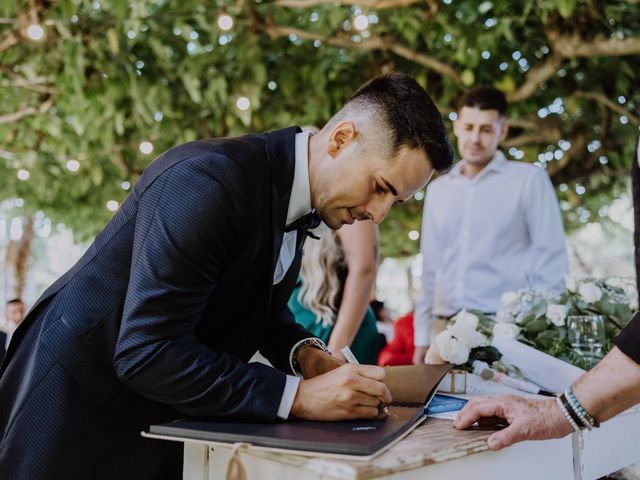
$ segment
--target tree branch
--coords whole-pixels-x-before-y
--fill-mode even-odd
[[[2,124],[14,122],[24,117],[37,114],[42,114],[47,112],[53,103],[53,97],[49,97],[41,106],[37,108],[33,107],[27,107],[12,113],[3,115],[0,115],[0,124]]]
[[[419,2],[421,0],[275,0],[274,5],[285,7],[300,8],[306,8],[315,6],[328,4],[333,5],[351,6],[356,5],[361,7],[380,10],[383,9],[405,7]]]
[[[543,63],[532,68],[528,72],[525,81],[513,92],[507,96],[509,102],[513,103],[522,101],[530,97],[542,84],[555,75],[563,60],[563,58],[555,52],[552,52]]]
[[[588,154],[586,149],[587,141],[586,136],[583,132],[579,132],[570,138],[571,148],[564,153],[563,157],[559,160],[549,163],[547,169],[548,173],[554,184],[570,182],[578,176],[575,172],[571,172],[569,167],[578,165],[578,169],[581,170],[587,167],[587,164],[593,164],[593,160],[592,155]],[[578,162],[576,159],[578,158],[584,161]]]
[[[539,130],[541,127],[545,129],[546,125],[541,125],[541,122],[524,118],[508,118],[509,128],[516,128],[528,130]]]
[[[129,164],[125,159],[122,152],[119,148],[114,148],[113,151],[114,154],[109,156],[113,164],[120,168],[124,172],[131,176],[135,183],[140,176],[142,172]]]
[[[434,58],[417,52],[410,49],[405,46],[398,43],[392,43],[386,44],[387,49],[392,51],[399,56],[442,74],[443,75],[449,77],[459,84],[461,83],[460,77],[457,71],[449,65]]]
[[[0,149],[0,158],[2,158],[9,161],[13,161],[17,159],[16,155],[14,153],[4,150]]]
[[[445,76],[452,78],[456,83],[461,84],[458,72],[451,66],[434,58],[414,51],[405,46],[384,37],[380,36],[371,37],[358,43],[352,41],[347,37],[341,36],[329,37],[296,28],[279,26],[268,22],[257,26],[259,27],[273,39],[295,35],[299,38],[306,40],[319,40],[329,45],[366,51],[378,50],[385,51],[390,51],[399,56],[437,72]]]
[[[543,144],[548,145],[557,143],[562,137],[562,132],[558,129],[554,128],[533,133],[523,133],[515,137],[506,140],[501,144],[504,148],[519,147],[537,144]]]
[[[595,92],[576,91],[572,94],[577,97],[591,99],[605,106],[611,110],[622,115],[626,115],[630,122],[637,125],[640,124],[640,118],[622,106],[616,103],[601,93]]]
[[[587,41],[581,38],[578,33],[568,34],[563,34],[556,30],[550,29],[546,29],[545,33],[551,45],[553,51],[565,58],[606,56],[618,56],[635,55],[640,54],[640,37],[630,37],[622,39],[614,38],[607,38],[603,36],[598,36],[591,40]]]
[[[52,87],[47,85],[48,81],[46,77],[41,76],[29,79],[16,75],[9,71],[8,74],[13,78],[10,80],[6,80],[2,82],[2,86],[7,88],[11,86],[20,87],[40,93],[53,94],[56,90]]]
[[[545,33],[550,44],[552,52],[543,63],[534,67],[528,72],[525,82],[521,85],[515,91],[508,95],[508,101],[512,103],[523,101],[533,95],[542,84],[555,75],[563,60],[580,57],[617,56],[636,55],[640,54],[640,37],[631,37],[622,39],[599,36],[589,41],[585,40],[577,33],[565,34],[553,29],[546,29]]]
[[[0,42],[0,52],[4,51],[10,48],[19,42],[18,38],[13,31],[9,31],[4,38]]]

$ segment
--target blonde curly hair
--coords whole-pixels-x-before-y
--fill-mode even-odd
[[[321,233],[319,240],[309,239],[305,244],[305,250],[301,266],[300,275],[302,282],[298,295],[298,302],[306,305],[308,309],[316,315],[316,323],[321,323],[324,328],[334,325],[338,308],[337,301],[341,286],[341,281],[338,275],[338,266],[343,260],[343,250],[338,236],[335,231],[329,230]]]

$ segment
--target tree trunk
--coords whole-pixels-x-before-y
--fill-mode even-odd
[[[29,263],[29,259],[33,235],[33,217],[28,217],[23,221],[22,230],[22,234],[20,238],[16,240],[11,239],[8,243],[5,259],[5,300],[9,300],[13,298],[22,298],[25,288]]]

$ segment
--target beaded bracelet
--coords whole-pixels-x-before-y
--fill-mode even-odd
[[[593,427],[581,417],[576,410],[564,393],[563,393],[559,395],[559,397],[563,404],[565,408],[568,412],[577,425],[581,428],[586,428],[590,431]]]
[[[559,397],[555,397],[556,402],[557,404],[564,416],[571,425],[576,432],[580,431],[580,429],[576,423],[572,418],[563,404]]]
[[[583,421],[586,425],[587,424],[593,428],[599,428],[600,424],[598,420],[586,411],[575,395],[573,391],[571,386],[569,386],[564,393],[567,398],[574,409],[574,410]]]

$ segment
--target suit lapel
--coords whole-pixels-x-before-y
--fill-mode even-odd
[[[298,127],[291,127],[267,134],[266,150],[270,166],[272,186],[272,246],[271,279],[280,253],[286,222],[286,217],[290,199],[295,167],[295,134],[302,130]]]

